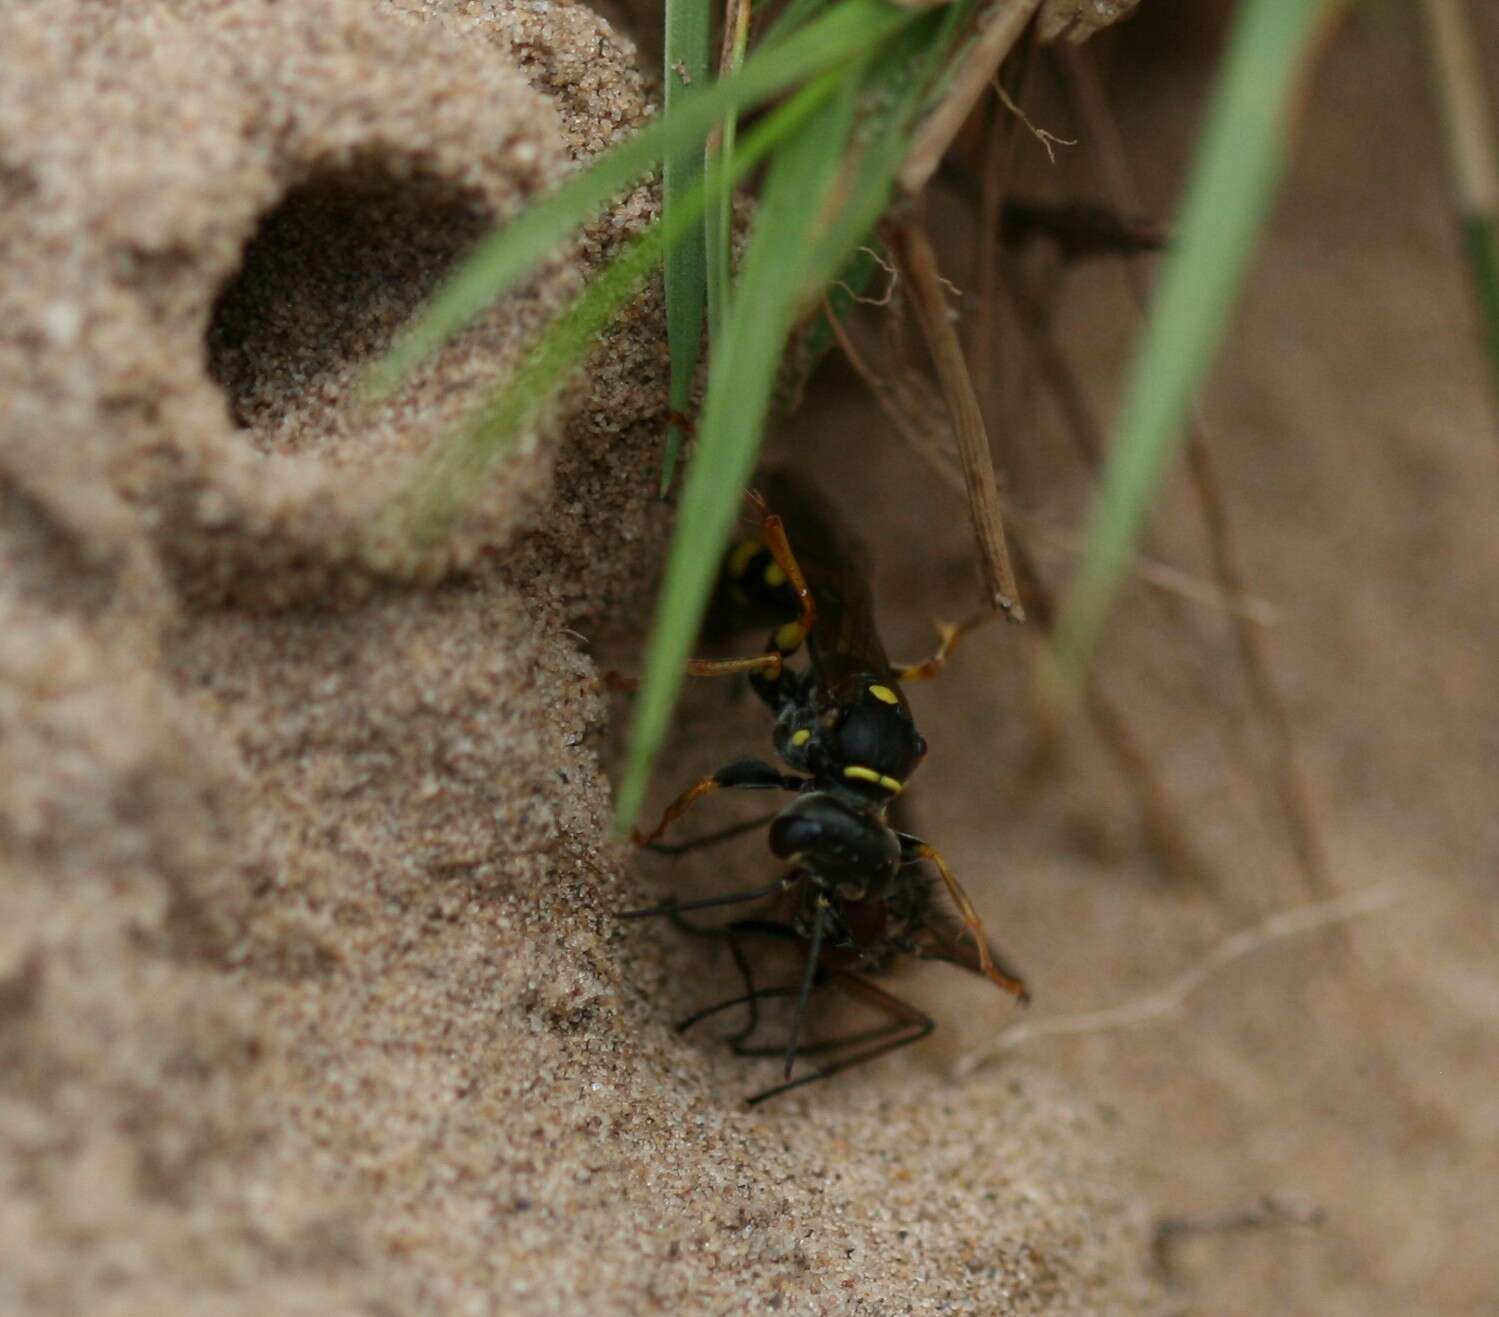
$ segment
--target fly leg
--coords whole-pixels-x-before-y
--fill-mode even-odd
[[[749,1105],[756,1105],[796,1088],[817,1082],[921,1040],[933,1031],[936,1023],[923,1012],[864,979],[846,971],[832,971],[830,982],[855,999],[890,1017],[890,1023],[868,1034],[842,1040],[840,1046],[851,1046],[863,1042],[874,1044],[820,1065],[810,1073],[757,1093],[747,1100]]]

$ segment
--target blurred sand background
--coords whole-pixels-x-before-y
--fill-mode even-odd
[[[0,17],[0,927],[0,1310],[34,1312],[1473,1312],[1492,1308],[1499,1121],[1499,969],[1494,961],[1499,594],[1493,429],[1412,22],[1383,10],[1345,29],[1321,70],[1298,160],[1207,409],[1254,592],[1280,610],[1271,639],[1341,888],[1401,883],[1394,905],[1330,937],[1287,939],[1223,970],[1171,1020],[1021,1046],[974,1068],[1015,1013],[986,986],[936,966],[897,985],[942,1021],[929,1044],[752,1112],[739,1103],[768,1071],[728,1057],[712,1027],[681,1040],[670,1023],[737,982],[726,955],[612,913],[660,894],[765,877],[764,849],[749,840],[701,863],[635,859],[610,840],[607,778],[629,705],[600,691],[595,664],[633,667],[670,518],[652,490],[665,377],[658,293],[649,290],[443,548],[396,553],[372,516],[432,441],[505,367],[521,338],[657,201],[642,187],[375,414],[348,400],[357,370],[475,237],[650,110],[631,44],[584,7],[336,0],[175,4],[19,4]],[[1023,692],[1029,636],[995,627],[913,698],[933,750],[910,802],[1037,991],[1032,1020],[1137,1000],[1267,913],[1303,902],[1221,615],[1131,594],[1103,667],[1212,870],[1212,891],[1173,886],[1139,831],[1132,796],[1079,725],[1057,759],[1038,765]],[[930,617],[964,613],[973,584],[962,510],[890,433],[849,373],[833,366],[773,442],[879,535],[879,600],[893,650],[923,651]],[[1152,210],[1168,213],[1215,48],[1214,9],[1158,0],[1103,51]],[[1104,418],[1133,327],[1118,271],[1097,265],[1064,275],[1057,330]],[[1071,525],[1087,490],[1042,393],[1017,393],[1015,498],[1034,518]],[[766,741],[761,713],[725,686],[694,688],[653,798]],[[1153,1223],[1250,1209],[1267,1197],[1322,1223],[1188,1237],[1153,1252]],[[1193,504],[1177,489],[1156,521],[1154,553],[1198,571],[1205,559]],[[1022,151],[1027,187],[1067,197],[1086,171]],[[963,208],[938,197],[954,282],[968,283]],[[1043,86],[1036,116],[1063,113]]]

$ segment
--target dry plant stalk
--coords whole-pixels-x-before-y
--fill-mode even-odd
[[[1133,574],[1141,582],[1160,592],[1209,609],[1236,614],[1252,625],[1263,628],[1280,626],[1282,619],[1280,610],[1266,599],[1252,595],[1229,596],[1214,582],[1155,559],[1140,556],[1134,565]],[[1011,508],[1006,510],[1009,520],[1054,554],[1075,560],[1081,557],[1085,547],[1085,538],[1080,534],[1041,527],[1035,518],[1022,517]]]
[[[1198,1216],[1162,1217],[1156,1222],[1151,1251],[1158,1268],[1165,1276],[1172,1272],[1173,1245],[1192,1236],[1236,1234],[1280,1227],[1316,1227],[1324,1224],[1327,1214],[1320,1208],[1289,1203],[1266,1195],[1251,1206]]]
[[[1092,673],[1085,689],[1085,709],[1102,746],[1120,768],[1125,781],[1137,797],[1143,828],[1177,880],[1207,885],[1211,871],[1190,842],[1188,832],[1128,719]],[[955,459],[951,427],[934,389],[922,374],[899,365],[899,350],[892,349],[887,369],[875,371],[857,347],[846,325],[825,306],[828,321],[843,353],[902,437],[960,497],[966,490]],[[1052,601],[1022,537],[1015,537],[1014,547],[1027,595],[1033,602],[1036,619],[1043,629],[1050,629],[1054,616]]]
[[[1040,300],[1026,288],[1017,271],[1012,270],[999,285],[1027,330],[1019,337],[1031,355],[1035,369],[1047,386],[1083,465],[1096,474],[1101,463],[1104,441],[1075,374],[1056,341]],[[1171,595],[1233,613],[1256,626],[1269,627],[1280,624],[1280,611],[1268,601],[1242,591],[1231,596],[1217,583],[1143,555],[1137,561],[1133,572],[1139,579]],[[1051,532],[1036,538],[1053,541],[1075,556],[1083,551],[1081,537]],[[1012,521],[1018,520],[1013,511],[1008,512]]]
[[[997,0],[989,12],[980,20],[977,34],[970,43],[941,103],[921,126],[898,176],[899,187],[910,197],[919,197],[939,166],[944,155],[1038,9],[1041,0]]]
[[[1145,833],[1175,880],[1189,885],[1219,890],[1212,867],[1200,856],[1178,811],[1171,802],[1161,778],[1122,709],[1107,692],[1097,674],[1090,674],[1083,691],[1083,705],[1101,745],[1117,764],[1124,779],[1137,798]],[[1016,538],[1016,557],[1028,599],[1032,603],[1038,623],[1048,635],[1055,627],[1056,604],[1023,540]]]
[[[981,181],[980,214],[976,265],[979,294],[969,334],[969,359],[972,376],[985,383],[981,400],[985,422],[991,435],[1000,434],[1000,398],[1011,394],[1009,375],[1015,370],[1014,356],[997,352],[995,289],[999,280],[1000,240],[1004,199],[1013,172],[1019,138],[1018,122],[1014,116],[1000,114],[997,102],[990,99],[986,116],[984,171]],[[1015,57],[1013,75],[1017,93],[1023,94],[1036,47],[1033,31]],[[1001,458],[1011,482],[1020,480],[1020,446],[1012,443],[1001,450]]]
[[[941,481],[961,497],[967,497],[954,434],[941,401],[924,375],[900,364],[903,357],[898,313],[888,318],[886,359],[876,370],[853,340],[849,326],[825,304],[825,314],[842,351],[900,435]],[[1249,622],[1260,627],[1277,627],[1282,620],[1278,609],[1266,599],[1248,594],[1227,596],[1216,583],[1160,561],[1141,556],[1133,566],[1133,575],[1157,591],[1202,607],[1239,613]],[[1046,548],[1048,560],[1077,559],[1084,548],[1082,536],[1044,525],[1038,518],[1022,513],[1001,496],[1006,524],[1022,532],[1036,545]],[[892,304],[894,284],[880,299],[854,298],[866,305],[883,307]]]
[[[987,434],[979,402],[949,310],[934,251],[924,225],[914,218],[886,226],[886,242],[902,271],[910,301],[929,348],[955,432],[967,490],[970,515],[978,548],[988,602],[1014,622],[1025,620],[1008,551]]]
[[[1440,89],[1449,126],[1448,143],[1461,214],[1493,217],[1499,213],[1499,170],[1478,47],[1463,0],[1424,0],[1423,6],[1436,65],[1442,73]]]

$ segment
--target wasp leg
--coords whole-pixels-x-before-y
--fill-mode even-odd
[[[682,1031],[719,1012],[746,1003],[750,1008],[749,1023],[729,1039],[731,1049],[738,1055],[759,1054],[745,1048],[744,1043],[757,1031],[759,1024],[758,1003],[761,998],[795,996],[800,990],[799,986],[757,988],[741,941],[752,934],[795,943],[801,940],[789,925],[772,920],[746,919],[736,921],[725,927],[705,927],[674,917],[677,926],[694,935],[721,938],[727,941],[747,990],[746,994],[716,1004],[699,1011],[679,1024],[678,1029]],[[784,1053],[784,1047],[777,1047],[777,1053]]]
[[[637,829],[632,831],[632,839],[637,846],[646,846],[655,842],[676,819],[680,817],[701,797],[721,789],[775,789],[799,791],[804,779],[780,771],[764,761],[747,759],[731,763],[699,781],[682,793],[666,808],[655,828],[646,834]]]
[[[778,679],[784,666],[784,656],[778,648],[772,648],[757,656],[718,660],[706,659],[690,659],[686,666],[687,675],[702,677],[731,676],[743,673],[762,676],[771,681]]]
[[[702,677],[732,676],[747,673],[772,687],[780,681],[786,660],[801,647],[816,618],[815,599],[801,567],[792,549],[781,518],[770,511],[764,499],[758,492],[750,490],[748,496],[760,515],[762,538],[774,561],[766,573],[778,573],[780,579],[767,581],[773,589],[788,584],[797,602],[798,616],[775,629],[764,652],[758,655],[729,659],[691,659],[686,666],[687,675]],[[637,689],[640,680],[612,670],[604,672],[602,679],[606,689],[624,691]]]
[[[997,986],[1013,995],[1023,1004],[1029,1002],[1029,993],[1023,981],[1003,971],[996,965],[988,944],[981,919],[958,880],[939,853],[931,846],[917,838],[901,834],[902,848],[908,859],[930,861],[936,868],[975,945],[977,956],[977,970]]]
[[[757,692],[775,708],[777,699],[775,688],[780,681],[786,659],[800,649],[816,618],[815,600],[804,573],[792,549],[781,518],[770,511],[764,499],[758,492],[751,490],[747,495],[760,514],[762,538],[774,561],[766,573],[778,573],[782,580],[767,580],[774,589],[788,584],[797,602],[798,614],[795,620],[785,622],[773,632],[764,652],[757,656],[722,660],[690,660],[687,666],[687,675],[708,677],[749,673],[755,683]]]
[[[763,898],[785,890],[787,883],[783,878],[767,889],[686,903],[669,902],[651,909],[624,913],[621,917],[668,916],[678,930],[693,936],[727,941],[737,967],[747,989],[744,994],[715,1003],[680,1020],[674,1028],[682,1034],[704,1020],[740,1005],[749,1005],[749,1021],[729,1040],[736,1053],[743,1041],[754,1034],[759,1025],[758,1002],[761,997],[793,995],[796,988],[758,988],[740,940],[744,931],[760,931],[757,926],[762,923],[778,932],[782,926],[766,921],[741,921],[725,926],[700,925],[682,917],[682,911],[691,910]]]
[[[833,971],[831,981],[850,996],[891,1017],[891,1024],[883,1031],[898,1035],[818,1067],[810,1073],[760,1092],[747,1099],[748,1105],[754,1106],[798,1087],[829,1078],[838,1073],[919,1041],[929,1035],[935,1028],[935,1022],[923,1012],[864,979],[844,971]],[[858,1039],[845,1039],[844,1046],[854,1045]]]
[[[984,609],[972,615],[961,623],[936,623],[939,639],[939,646],[935,653],[921,662],[902,666],[896,665],[897,679],[902,682],[931,679],[938,675],[962,637],[998,616],[993,610]]]
[[[784,667],[785,656],[780,649],[773,647],[757,656],[721,660],[693,659],[686,664],[686,675],[702,677],[732,676],[744,673],[762,677],[772,682],[777,681]],[[609,669],[602,674],[602,681],[606,689],[614,691],[633,691],[639,688],[640,679]]]
[[[753,1036],[759,1026],[759,1015],[758,1004],[762,993],[757,989],[750,964],[741,944],[739,936],[731,928],[727,938],[730,950],[747,990],[748,1019],[744,1027],[730,1038],[731,1046],[736,1052],[746,1039]]]
[[[714,831],[681,843],[667,843],[655,842],[647,843],[644,848],[658,854],[677,857],[717,845],[763,827],[777,817],[779,811],[774,811]]]
[[[816,617],[815,599],[792,549],[781,518],[770,510],[763,496],[751,489],[747,496],[759,513],[761,521],[761,532],[777,566],[781,569],[797,598],[800,610],[796,625],[800,627],[803,636],[811,630]]]
[[[976,950],[962,923],[943,912],[934,912],[929,917],[929,923],[914,935],[915,949],[923,959],[940,960],[976,974],[983,973]],[[1022,976],[987,939],[986,944],[991,962],[999,974],[1020,988],[1015,994],[1020,1005],[1029,1005],[1031,996]]]
[[[677,916],[683,911],[696,910],[743,903],[766,898],[784,891],[787,883],[782,879],[767,887],[743,892],[680,903],[673,899],[656,906],[620,912],[616,917],[623,919],[637,919],[659,917],[670,917],[687,931],[707,935],[707,930],[696,928],[684,921],[678,921]]]

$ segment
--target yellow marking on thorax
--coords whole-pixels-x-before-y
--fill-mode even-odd
[[[796,731],[790,739],[791,745],[795,747],[800,747],[808,742],[811,738],[811,732],[807,729],[803,728]]]
[[[856,765],[844,767],[843,774],[846,778],[866,781],[880,786],[893,794],[897,794],[903,790],[903,783],[893,777],[879,773],[867,767]]]
[[[868,687],[868,693],[877,699],[889,705],[898,705],[900,701],[898,695],[888,686],[876,684]]]
[[[778,563],[772,561],[764,570],[763,577],[765,584],[771,588],[778,588],[786,583],[787,577],[785,572]]]
[[[801,645],[805,637],[805,631],[798,622],[785,623],[777,629],[774,638],[775,647],[784,654],[794,653]]]
[[[742,541],[732,549],[727,565],[730,575],[735,578],[743,576],[752,560],[765,548],[761,542],[751,539]]]

